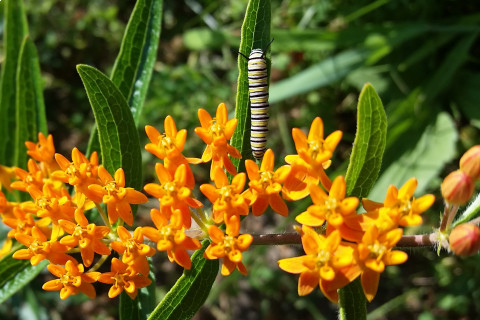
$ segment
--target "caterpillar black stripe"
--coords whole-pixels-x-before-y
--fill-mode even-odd
[[[266,139],[268,131],[268,124],[269,116],[268,111],[269,105],[268,101],[269,95],[267,68],[265,57],[265,52],[266,50],[273,40],[265,47],[265,50],[257,49],[252,50],[248,58],[248,70],[249,92],[251,111],[251,138],[250,138],[252,153],[256,159],[262,159],[263,156],[266,150]]]

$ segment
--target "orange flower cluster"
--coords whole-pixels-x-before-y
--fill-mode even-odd
[[[304,190],[301,184],[293,184],[298,194],[309,193],[313,203],[307,210],[296,217],[296,221],[303,225],[300,231],[304,250],[306,255],[298,257],[283,259],[278,262],[281,269],[291,273],[300,274],[298,289],[299,296],[309,294],[318,285],[326,297],[333,302],[338,302],[338,290],[360,276],[365,296],[370,302],[374,297],[378,287],[380,273],[384,272],[385,266],[401,264],[407,260],[407,253],[393,249],[402,236],[403,231],[399,226],[411,226],[421,224],[422,220],[420,214],[427,210],[434,202],[434,195],[426,195],[416,199],[413,196],[417,183],[416,179],[412,178],[399,190],[393,186],[389,187],[384,203],[377,203],[364,198],[363,207],[367,212],[360,214],[356,213],[359,201],[356,197],[346,197],[346,183],[343,177],[339,175],[331,184],[324,175],[324,168],[328,167],[331,155],[341,134],[335,133],[323,140],[323,125],[319,117],[313,121],[308,138],[297,129],[293,130],[298,155],[288,156],[286,160],[292,164],[292,169],[296,177],[303,174],[303,184],[307,185],[308,191]],[[320,234],[313,228],[325,226],[325,235]],[[317,185],[319,181],[324,189]]]
[[[28,171],[18,168],[12,169],[17,180],[12,182],[10,188],[29,193],[31,200],[20,202],[10,202],[0,191],[0,212],[3,222],[12,229],[8,234],[9,239],[13,238],[26,247],[15,251],[12,258],[21,259],[29,259],[33,266],[46,259],[50,262],[47,269],[59,279],[49,281],[42,286],[46,290],[60,290],[60,297],[64,299],[71,295],[81,292],[90,297],[96,296],[92,282],[99,281],[113,284],[108,296],[114,297],[124,289],[133,298],[137,295],[137,290],[149,284],[147,256],[153,255],[154,249],[142,244],[143,236],[136,231],[133,236],[120,225],[124,222],[132,226],[133,220],[131,205],[147,202],[147,197],[134,189],[126,187],[123,169],[118,169],[113,178],[108,171],[99,164],[96,152],[89,159],[76,148],[72,152],[72,161],[55,152],[52,135],[45,137],[41,132],[38,136],[38,143],[26,142],[27,152],[32,158],[28,161]],[[112,272],[101,274],[95,271],[100,265],[95,265],[87,273],[84,268],[92,266],[96,254],[104,256],[98,260],[102,263],[111,253],[111,248],[122,255],[122,268],[117,268],[118,263],[112,263]],[[96,206],[100,214],[104,216],[106,226],[97,225],[87,219],[86,211]],[[10,239],[2,249],[3,255],[9,251],[11,245]],[[117,229],[118,237],[111,224],[120,219]],[[100,204],[106,204],[108,216],[104,214]],[[73,255],[80,251],[81,263]],[[74,191],[72,196],[69,191],[72,186]]]
[[[331,301],[338,301],[337,290],[360,276],[367,300],[372,300],[376,293],[380,274],[386,266],[403,263],[407,258],[406,253],[392,249],[404,233],[400,227],[421,224],[421,215],[434,201],[432,194],[413,199],[417,180],[411,179],[399,190],[391,185],[383,204],[364,199],[365,214],[356,214],[360,199],[346,196],[346,181],[340,176],[331,181],[324,171],[330,166],[332,155],[342,136],[339,130],[324,138],[323,121],[318,117],[313,120],[308,136],[295,127],[292,132],[297,154],[285,156],[286,164],[275,169],[273,150],[267,150],[260,164],[252,160],[245,160],[246,173],[238,172],[230,158],[241,158],[240,152],[229,143],[238,121],[229,117],[224,103],[217,106],[216,115],[213,119],[206,110],[200,109],[198,115],[201,126],[194,131],[207,145],[201,159],[184,157],[183,152],[187,135],[186,129],[178,130],[172,116],[165,117],[163,134],[150,125],[144,128],[150,141],[144,148],[161,160],[154,167],[159,182],[145,184],[144,191],[159,201],[158,206],[149,212],[154,226],[138,227],[132,232],[123,227],[123,222],[132,227],[134,220],[131,205],[147,202],[147,196],[125,185],[125,175],[121,167],[112,175],[99,163],[96,152],[88,158],[75,148],[72,152],[72,161],[55,152],[52,137],[39,134],[39,143],[27,142],[28,154],[33,158],[28,161],[28,170],[0,167],[0,184],[28,193],[33,200],[22,202],[10,202],[0,190],[0,212],[3,222],[11,228],[8,239],[15,239],[26,247],[15,252],[13,258],[29,259],[34,266],[44,259],[50,260],[49,271],[58,278],[45,283],[44,290],[60,290],[61,299],[80,292],[95,297],[94,281],[110,284],[109,297],[115,297],[124,290],[131,298],[135,298],[139,289],[150,284],[148,259],[157,251],[144,243],[144,236],[154,242],[158,251],[166,251],[169,260],[187,269],[192,266],[189,251],[203,248],[199,240],[208,239],[210,243],[203,253],[206,259],[222,259],[221,273],[226,276],[236,269],[243,274],[248,273],[241,259],[253,240],[252,234],[240,234],[241,217],[250,214],[260,216],[269,208],[285,217],[290,212],[284,200],[295,201],[310,195],[313,204],[295,218],[303,225],[300,229],[305,256],[279,260],[280,269],[300,275],[298,290],[300,295],[308,295],[317,285]],[[211,210],[206,211],[203,204],[194,197],[195,179],[190,165],[211,162],[210,179],[214,184],[201,184],[198,189],[211,202]],[[111,272],[100,273],[96,271],[113,251],[121,257],[111,259]],[[96,207],[104,221],[104,225],[95,225],[87,211]],[[6,242],[0,254],[9,252],[12,240]],[[195,237],[192,229],[196,225],[202,230]],[[325,232],[317,233],[316,227],[322,227]],[[80,253],[81,263],[77,261],[76,251]],[[96,254],[101,256],[93,266]],[[10,184],[13,174],[18,179]]]

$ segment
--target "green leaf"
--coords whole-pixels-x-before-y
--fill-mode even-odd
[[[271,40],[270,36],[271,20],[271,5],[269,0],[251,0],[248,5],[242,28],[241,35],[240,52],[248,57],[252,49],[259,48],[263,50]],[[247,61],[243,56],[239,55],[238,61],[239,73],[237,91],[235,116],[238,120],[237,126],[230,143],[242,153],[242,159],[252,158],[250,143],[250,110],[248,86],[248,72]],[[232,160],[238,170],[242,162],[238,159]],[[267,68],[269,73],[270,67],[270,60],[267,56]]]
[[[210,291],[219,269],[219,264],[218,260],[208,260],[203,257],[204,250],[209,245],[209,241],[204,241],[202,249],[196,251],[192,256],[192,266],[190,270],[185,270],[182,276],[178,279],[176,283],[160,303],[155,309],[148,319],[153,320],[188,320],[192,318],[205,301]]]
[[[353,319],[357,320],[366,319],[366,301],[360,280],[360,278],[358,278],[343,288],[339,290],[339,319],[344,320],[349,320]]]
[[[383,172],[370,193],[369,198],[378,201],[383,201],[387,190],[388,186],[392,184],[401,187],[406,181],[412,177],[416,177],[418,181],[416,194],[422,194],[431,181],[440,173],[446,163],[452,160],[456,155],[456,149],[455,147],[458,136],[454,122],[447,113],[439,113],[434,122],[426,127],[419,141],[410,141],[412,148],[403,154]]]
[[[138,123],[138,119],[141,112],[153,70],[160,36],[163,0],[138,0],[132,13],[123,38],[119,54],[115,62],[111,78],[113,82],[124,96],[128,103],[134,115],[135,122]]]
[[[47,260],[41,261],[38,265],[34,266],[31,265],[29,260],[21,260],[12,258],[13,253],[3,258],[0,262],[0,304],[22,288],[38,275],[48,264]]]
[[[347,193],[350,196],[363,197],[367,196],[374,184],[378,176],[380,170],[383,154],[385,147],[387,124],[386,117],[382,103],[374,88],[368,82],[364,87],[360,94],[358,105],[357,118],[357,129],[349,164],[346,175]]]
[[[45,108],[43,96],[41,74],[37,51],[34,44],[28,36],[25,37],[21,47],[17,71],[16,94],[16,137],[15,164],[17,167],[26,168],[27,160],[25,141],[36,141],[39,130],[46,135],[47,132]]]
[[[102,165],[113,175],[118,168],[123,168],[125,174],[126,186],[132,187],[138,190],[141,188],[142,180],[141,149],[138,135],[133,118],[132,114],[122,94],[108,77],[98,70],[88,65],[78,65],[77,69],[84,85],[93,111],[98,129],[102,158]]]
[[[163,0],[138,0],[132,13],[125,32],[122,42],[121,47],[113,68],[111,79],[123,95],[129,105],[136,124],[137,124],[141,113],[153,70],[153,68],[156,58],[161,28]],[[88,154],[99,149],[99,143],[97,135],[97,128],[93,127],[87,153]]]
[[[16,93],[17,67],[21,46],[24,38],[28,32],[28,28],[22,1],[16,0],[5,0],[4,11],[4,61],[3,59],[0,81],[0,164],[9,166],[13,165],[15,154],[12,150],[15,150],[15,140],[16,114],[15,110],[16,106]]]
[[[152,259],[148,257],[150,268],[149,279],[153,282],[148,286],[139,290],[136,299],[132,300],[124,291],[120,296],[120,300],[119,309],[120,320],[124,319],[133,320],[140,320],[147,319],[148,315],[154,310],[156,302],[155,293],[156,284],[155,281],[155,275],[153,269]]]
[[[310,91],[317,88],[331,84],[342,79],[348,74],[363,64],[365,59],[368,55],[369,50],[363,49],[352,49],[340,53],[332,57],[327,58],[321,62],[308,68],[305,70],[291,77],[272,85],[270,92],[270,102],[273,103],[279,102],[291,97]]]

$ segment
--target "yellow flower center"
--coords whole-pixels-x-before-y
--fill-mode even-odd
[[[236,240],[235,237],[227,235],[226,235],[223,242],[224,249],[227,254],[234,249],[236,244]]]
[[[118,287],[119,286],[124,286],[125,283],[125,281],[126,283],[124,274],[120,274],[118,273],[112,278],[114,281],[114,286]]]
[[[319,268],[323,267],[324,265],[328,263],[331,257],[331,253],[327,251],[322,250],[316,254],[316,267]]]
[[[274,182],[274,175],[272,172],[266,171],[268,172],[261,172],[260,174],[260,178],[259,182],[262,186],[263,189],[265,189],[269,186],[271,186]]]
[[[323,153],[323,141],[315,141],[317,140],[311,141],[309,139],[308,144],[308,152],[311,156],[312,160],[313,159],[317,158],[319,154]]]
[[[76,237],[80,237],[83,238],[84,233],[88,232],[87,231],[84,227],[83,229],[82,226],[78,225],[74,228],[74,230],[72,234],[72,235]]]
[[[387,249],[385,245],[378,243],[380,242],[376,242],[374,243],[367,246],[367,247],[370,251],[369,257],[377,259],[377,260],[382,258],[385,253]]]
[[[65,170],[65,172],[68,176],[75,177],[78,171],[73,162],[72,162],[69,167]]]
[[[107,192],[109,196],[110,195],[115,194],[119,192],[119,190],[115,181],[111,181],[105,185],[104,188]]]
[[[59,280],[64,286],[75,283],[77,277],[73,276],[68,273],[62,275]]]
[[[44,210],[48,210],[52,209],[52,201],[46,197],[42,197],[37,200],[37,206]]]
[[[162,138],[160,141],[160,145],[165,151],[169,151],[174,149],[176,148],[175,141],[170,137],[163,135],[162,134]]]
[[[36,240],[30,244],[29,249],[32,252],[36,254],[44,252],[47,245],[42,242]]]

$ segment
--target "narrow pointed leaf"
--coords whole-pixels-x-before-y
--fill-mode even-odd
[[[22,288],[32,280],[45,268],[48,263],[48,260],[41,261],[38,265],[34,266],[31,265],[29,260],[21,260],[12,258],[13,253],[0,260],[0,304]]]
[[[242,27],[240,50],[242,54],[248,57],[252,49],[259,48],[263,50],[271,40],[270,34],[271,18],[271,5],[269,0],[251,0],[248,5],[244,21]],[[252,158],[250,143],[250,110],[248,86],[248,74],[247,61],[243,56],[239,55],[238,61],[239,73],[237,90],[236,107],[235,116],[238,120],[237,127],[231,140],[231,144],[242,153],[242,159]],[[237,159],[232,159],[237,168],[244,162]],[[270,68],[270,60],[267,56],[267,69],[268,75]]]
[[[12,150],[15,150],[15,140],[16,114],[15,110],[16,106],[16,90],[17,68],[18,60],[23,39],[28,34],[28,28],[23,5],[23,1],[15,0],[5,0],[4,9],[4,59],[2,63],[2,67],[0,79],[0,163],[8,166],[13,165],[15,154]]]
[[[360,278],[358,278],[345,287],[339,290],[339,320],[348,320],[353,319],[358,320],[362,320],[366,319],[366,301],[360,280]]]
[[[163,0],[138,0],[130,17],[122,42],[120,50],[115,62],[111,77],[113,82],[119,89],[128,103],[133,115],[136,124],[137,124],[141,113],[155,63],[160,35],[163,5]],[[96,127],[93,128],[88,148],[87,154],[98,149],[99,145],[98,136]]]
[[[197,250],[192,256],[192,266],[190,270],[185,270],[182,276],[178,279],[176,283],[160,303],[155,309],[148,319],[151,320],[187,320],[191,319],[204,303],[210,291],[219,269],[219,264],[218,260],[208,260],[203,257],[203,253],[208,244],[206,240],[203,245],[203,249]]]
[[[349,164],[346,175],[347,194],[351,196],[363,197],[367,196],[374,184],[378,176],[380,170],[383,154],[385,148],[387,124],[386,117],[382,103],[374,88],[368,82],[364,87],[360,94],[358,105],[357,118],[357,129]]]
[[[124,97],[110,79],[100,71],[88,65],[78,65],[77,69],[84,85],[93,111],[98,129],[102,158],[102,163],[107,170],[113,175],[118,168],[123,168],[125,173],[126,185],[133,188],[140,189],[142,182],[141,151],[138,134],[135,125],[132,114]]]
[[[26,152],[25,141],[36,141],[38,132],[47,133],[45,108],[43,96],[41,75],[37,51],[34,44],[28,36],[25,37],[20,51],[16,83],[16,133],[15,166],[25,168],[27,163],[27,156]]]

